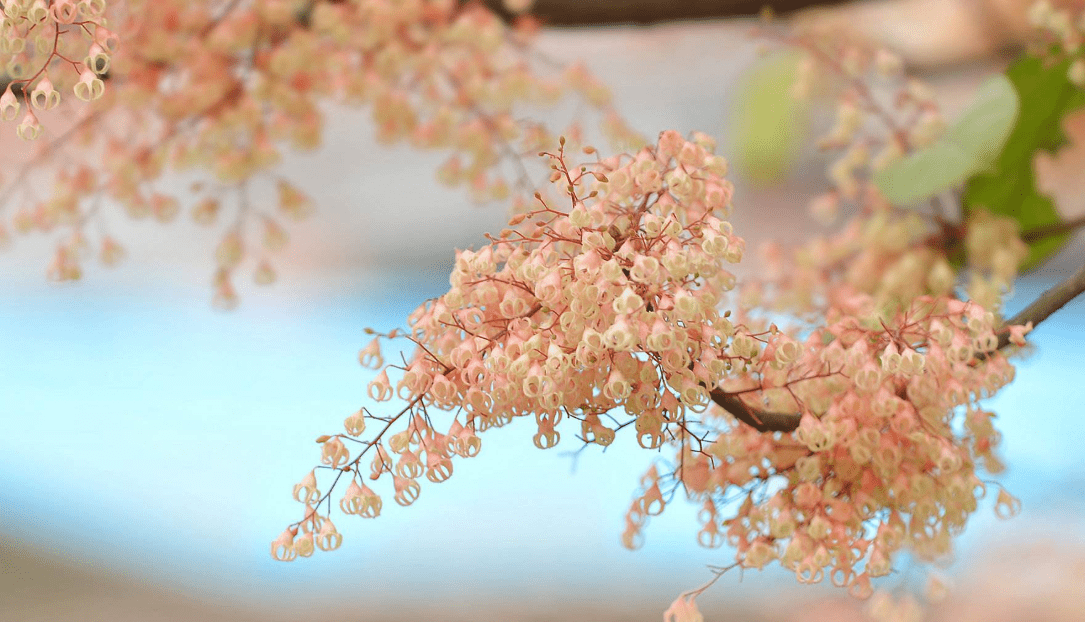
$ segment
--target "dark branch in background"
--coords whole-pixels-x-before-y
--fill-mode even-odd
[[[1073,232],[1080,228],[1085,227],[1085,215],[1068,221],[1033,228],[1023,232],[1021,236],[1022,241],[1030,244],[1044,239],[1049,237]]]
[[[536,0],[529,13],[548,26],[568,27],[631,24],[645,25],[668,22],[712,19],[758,15],[766,6],[778,14],[784,14],[808,7],[839,4],[845,0]],[[502,0],[483,0],[483,4],[507,21],[516,17],[504,8]]]
[[[1085,292],[1085,265],[1080,270],[1066,280],[1043,293],[1039,298],[1004,323],[1004,329],[1009,326],[1024,325],[1031,322],[1034,328],[1073,299]],[[801,413],[788,413],[762,412],[747,404],[736,395],[728,393],[720,389],[710,391],[711,399],[743,423],[761,432],[791,432],[798,428],[801,421]],[[1010,345],[1010,335],[1007,328],[998,337],[998,350]]]

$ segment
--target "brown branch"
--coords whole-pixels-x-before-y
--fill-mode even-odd
[[[1021,240],[1026,243],[1031,243],[1039,241],[1049,237],[1073,232],[1080,228],[1085,227],[1085,215],[1071,220],[1033,228],[1023,232],[1021,235]]]
[[[1085,265],[1080,270],[1061,283],[1048,290],[1033,302],[1004,323],[1005,326],[1024,325],[1031,322],[1034,327],[1046,319],[1076,297],[1085,291]],[[1009,331],[999,335],[998,347],[1002,348],[1009,344]]]
[[[770,8],[776,13],[788,13],[812,6],[839,4],[845,0],[589,0],[536,0],[529,13],[548,26],[572,27],[629,24],[645,25],[668,22],[712,19],[756,15],[766,7]],[[503,0],[483,0],[483,4],[507,21],[511,21],[515,16],[505,9]]]
[[[739,397],[717,388],[710,391],[711,399],[743,423],[761,432],[791,432],[798,428],[801,418],[801,414],[793,413],[785,413],[765,412],[757,410],[747,404]]]
[[[784,413],[759,411],[746,403],[736,394],[729,393],[718,388],[710,391],[710,396],[712,400],[743,423],[760,432],[791,432],[798,428],[801,421],[801,413]],[[1024,309],[1004,323],[1004,327],[1031,323],[1035,327],[1076,297],[1085,292],[1085,265],[1079,271],[1064,281],[1048,290]],[[1010,334],[1007,329],[999,335],[997,348],[1001,349],[1009,345]]]

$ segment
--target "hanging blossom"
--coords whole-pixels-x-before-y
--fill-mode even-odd
[[[657,144],[638,153],[569,168],[563,149],[553,156],[552,181],[566,192],[565,206],[539,198],[541,207],[513,219],[509,228],[478,251],[459,251],[447,294],[422,306],[410,318],[409,337],[419,348],[403,366],[385,365],[368,389],[373,401],[402,400],[407,405],[390,417],[358,412],[346,420],[347,433],[321,437],[323,466],[335,471],[332,488],[345,476],[350,484],[339,506],[349,514],[380,497],[361,483],[390,474],[393,499],[405,506],[419,497],[421,476],[437,484],[452,474],[452,458],[477,454],[480,433],[524,417],[535,422],[534,444],[545,450],[561,441],[560,424],[574,425],[582,442],[607,446],[627,427],[646,449],[674,446],[674,464],[650,468],[628,513],[623,543],[636,548],[648,517],[660,514],[678,489],[703,504],[698,542],[707,547],[733,546],[738,565],[760,568],[775,560],[795,571],[802,582],[819,581],[825,574],[860,597],[871,593],[870,579],[890,573],[894,554],[906,546],[926,559],[945,555],[985,488],[977,469],[999,470],[992,415],[978,404],[1014,377],[1012,368],[998,349],[1000,331],[995,315],[974,302],[927,293],[899,306],[876,309],[869,291],[824,296],[820,326],[786,332],[747,313],[718,310],[737,280],[726,267],[741,260],[745,245],[726,221],[733,189],[723,177],[726,165],[703,134],[690,141],[666,131]],[[322,503],[331,510],[332,491],[318,492],[313,472],[300,484],[306,517],[289,527],[272,552],[281,560],[291,557],[282,542],[320,527]],[[667,613],[676,619],[696,619],[695,593],[687,593]],[[364,441],[352,438],[367,417],[380,423],[375,435]],[[996,502],[1000,513],[1014,513],[1018,503],[1003,491]],[[378,340],[359,353],[365,362],[380,363]],[[793,413],[794,426],[770,425],[782,413]]]
[[[452,153],[438,174],[445,183],[467,186],[476,200],[504,199],[514,190],[529,191],[534,185],[521,157],[554,142],[545,125],[518,119],[519,107],[552,103],[571,93],[601,114],[616,141],[631,135],[611,108],[609,92],[580,65],[559,66],[540,56],[530,47],[538,24],[525,16],[509,27],[480,3],[449,0],[354,1],[314,0],[254,0],[250,2],[127,1],[109,3],[86,0],[79,2],[6,2],[0,29],[0,55],[12,79],[0,100],[0,118],[15,121],[23,108],[29,111],[15,132],[26,140],[41,137],[48,142],[18,168],[0,191],[0,212],[15,231],[61,234],[49,276],[60,281],[79,278],[90,247],[96,245],[105,264],[124,256],[118,241],[104,233],[93,240],[89,230],[105,230],[107,206],[121,205],[128,216],[170,222],[192,201],[191,216],[200,224],[224,223],[216,256],[215,299],[222,307],[235,304],[234,275],[241,266],[251,266],[258,284],[275,280],[270,257],[287,244],[286,222],[307,216],[313,208],[306,196],[276,169],[284,150],[310,150],[322,141],[326,104],[369,108],[381,143],[401,142]],[[191,195],[167,190],[162,182],[169,170],[196,173]],[[60,93],[73,90],[93,103],[68,105]],[[39,121],[33,111],[63,110]],[[52,195],[38,197],[52,175]]]
[[[448,293],[421,306],[410,317],[409,339],[418,345],[415,355],[402,366],[385,365],[367,390],[375,403],[398,399],[406,404],[397,413],[380,417],[363,410],[346,420],[347,433],[321,437],[323,467],[335,471],[331,486],[321,494],[311,473],[295,490],[295,497],[306,504],[305,518],[289,527],[272,548],[277,559],[291,559],[290,539],[321,528],[323,502],[331,509],[333,489],[344,477],[350,483],[339,504],[346,513],[379,504],[379,496],[362,482],[386,480],[385,489],[402,506],[418,499],[421,477],[438,484],[452,475],[454,457],[471,457],[480,450],[480,433],[522,418],[534,423],[534,443],[545,450],[561,442],[560,424],[571,422],[583,442],[607,446],[627,427],[642,447],[655,450],[667,442],[689,437],[692,413],[705,412],[710,392],[732,367],[753,364],[753,359],[730,347],[737,330],[719,309],[720,298],[736,284],[726,266],[741,261],[745,245],[725,219],[730,210],[732,186],[724,177],[728,166],[703,134],[689,142],[676,132],[664,132],[657,143],[633,154],[597,160],[579,167],[569,166],[564,146],[551,158],[553,186],[565,198],[559,203],[538,197],[536,209],[513,218],[509,227],[478,251],[458,251]],[[363,362],[381,363],[377,340],[359,353]],[[368,428],[377,430],[364,442],[353,435]]]

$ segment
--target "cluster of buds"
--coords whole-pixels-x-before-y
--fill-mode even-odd
[[[69,89],[82,101],[98,100],[104,93],[104,78],[109,74],[111,56],[117,44],[117,37],[105,27],[106,0],[17,0],[0,6],[0,67],[8,79],[0,99],[0,120],[13,121],[19,117],[24,105],[25,111],[17,127],[17,135],[26,140],[35,140],[43,130],[36,114],[57,108],[62,98],[61,93]]]

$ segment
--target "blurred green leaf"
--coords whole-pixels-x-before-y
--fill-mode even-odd
[[[780,180],[791,168],[808,132],[808,102],[793,95],[793,86],[796,79],[800,54],[783,50],[761,58],[745,75],[738,86],[731,116],[729,133],[734,141],[732,152],[736,164],[751,181],[766,184]]]
[[[875,173],[874,180],[881,192],[888,200],[897,205],[912,205],[963,183],[980,166],[972,155],[957,145],[947,141],[939,141],[932,145],[917,151],[893,163],[882,170]]]
[[[1024,56],[1009,67],[1006,73],[1020,100],[1020,113],[1012,132],[990,171],[981,172],[968,181],[963,198],[965,214],[978,207],[985,207],[993,213],[1014,217],[1025,231],[1036,227],[1060,223],[1061,219],[1052,200],[1037,190],[1033,162],[1038,151],[1053,153],[1068,142],[1063,130],[1064,119],[1070,112],[1085,106],[1085,92],[1072,84],[1067,77],[1070,59],[1052,64],[1033,56]],[[1057,252],[1068,240],[1067,234],[1044,239],[1032,244],[1023,268],[1030,268]]]
[[[961,148],[975,158],[978,163],[988,165],[994,162],[1009,138],[1018,118],[1020,107],[1019,97],[1012,83],[1006,76],[998,75],[988,80],[980,87],[972,104],[946,132],[945,139]]]
[[[1005,76],[996,76],[984,83],[980,88],[973,102],[937,142],[927,147],[919,149],[875,174],[874,181],[887,199],[898,205],[911,205],[962,184],[970,177],[991,167],[1014,127],[1019,111],[1018,97],[1013,85]]]

